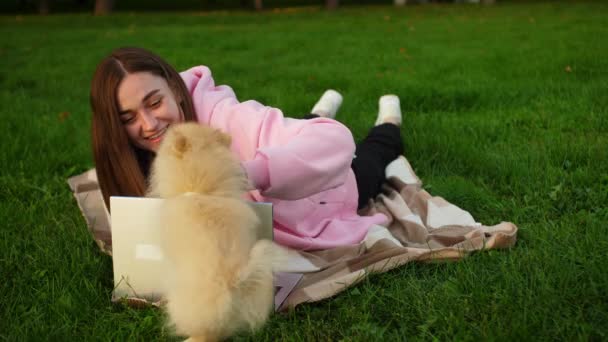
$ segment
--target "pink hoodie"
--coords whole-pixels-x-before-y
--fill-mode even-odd
[[[231,88],[225,85],[215,86],[210,69],[204,66],[196,66],[180,74],[192,96],[195,110],[199,122],[226,132],[232,137],[232,150],[239,158],[256,190],[249,193],[250,200],[273,203],[275,241],[283,245],[304,250],[324,249],[362,242],[371,224],[379,224],[387,221],[383,214],[362,217],[356,214],[358,193],[354,174],[350,166],[354,155],[355,145],[351,132],[342,124],[332,119],[320,118],[305,120],[286,118],[279,109],[265,106],[255,101],[239,102]]]

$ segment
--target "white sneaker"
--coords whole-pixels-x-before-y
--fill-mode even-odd
[[[342,103],[343,98],[341,94],[334,90],[330,89],[324,92],[324,93],[312,109],[311,112],[313,114],[334,119],[338,110]]]
[[[402,121],[402,115],[400,105],[400,101],[397,95],[385,95],[380,97],[379,102],[379,107],[378,116],[374,126],[377,126],[386,122],[386,119],[391,118],[393,122],[398,122],[399,126]]]

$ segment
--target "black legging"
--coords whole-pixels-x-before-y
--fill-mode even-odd
[[[393,124],[386,123],[371,128],[366,138],[357,144],[356,148],[355,157],[351,165],[355,175],[359,195],[358,202],[358,210],[367,205],[368,201],[378,195],[381,191],[381,186],[385,179],[385,169],[388,164],[402,154],[404,150],[399,127]],[[303,119],[310,119],[319,116],[315,114],[306,114]]]

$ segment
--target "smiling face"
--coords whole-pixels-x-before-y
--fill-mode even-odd
[[[120,83],[117,90],[117,97],[121,121],[132,144],[144,150],[156,152],[167,128],[172,124],[184,121],[184,115],[178,104],[179,100],[175,98],[165,79],[148,72],[138,72],[126,75]]]

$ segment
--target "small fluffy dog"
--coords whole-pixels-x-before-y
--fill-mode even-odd
[[[166,198],[161,217],[163,248],[166,255],[173,265],[169,288],[166,294],[168,315],[178,334],[190,336],[193,341],[218,340],[225,339],[241,329],[255,329],[265,322],[273,308],[273,267],[285,259],[285,251],[270,241],[256,239],[256,227],[259,221],[254,211],[242,199],[248,184],[243,169],[230,150],[230,137],[222,132],[194,123],[186,123],[172,126],[166,134],[152,166],[150,186],[148,196]]]

